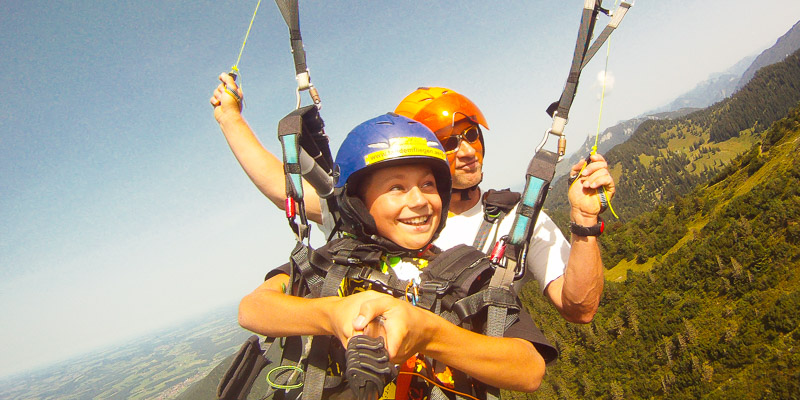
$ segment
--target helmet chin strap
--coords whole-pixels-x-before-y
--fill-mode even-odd
[[[471,193],[476,190],[483,179],[483,173],[481,173],[481,179],[474,185],[470,187],[466,188],[454,188],[450,191],[454,198],[456,194],[460,195],[459,199],[462,201],[466,201],[471,200]]]

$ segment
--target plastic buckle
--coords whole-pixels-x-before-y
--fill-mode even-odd
[[[424,293],[429,292],[433,292],[440,295],[446,293],[451,283],[444,281],[428,281],[426,282],[422,282],[419,286],[419,290]]]

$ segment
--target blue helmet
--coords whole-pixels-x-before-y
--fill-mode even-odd
[[[339,206],[344,229],[360,238],[380,242],[374,221],[363,202],[357,195],[357,188],[362,179],[369,171],[387,166],[405,163],[424,163],[430,166],[436,180],[437,187],[442,203],[441,222],[434,235],[432,240],[436,238],[443,228],[448,211],[452,181],[450,169],[444,150],[432,131],[417,121],[392,113],[387,113],[364,122],[353,129],[342,143],[336,156],[334,169],[338,174],[334,192]]]

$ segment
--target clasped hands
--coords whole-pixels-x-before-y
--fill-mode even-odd
[[[401,363],[416,353],[424,351],[425,347],[430,341],[430,336],[433,329],[432,319],[435,315],[426,310],[414,306],[407,302],[379,292],[369,290],[341,298],[336,306],[332,308],[330,317],[335,335],[342,343],[345,349],[351,337],[364,334],[373,337],[383,336],[391,361],[395,363]]]

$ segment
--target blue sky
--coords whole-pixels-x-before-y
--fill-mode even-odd
[[[0,112],[0,327],[0,377],[126,340],[236,301],[259,284],[267,270],[285,261],[294,241],[284,218],[250,183],[227,148],[208,103],[218,75],[234,63],[256,1],[117,2],[6,2],[0,15],[0,80],[5,100]],[[418,86],[446,86],[462,92],[480,106],[488,120],[486,184],[494,187],[520,186],[531,152],[550,123],[543,109],[559,97],[567,74],[580,16],[582,1],[436,2],[315,1],[301,3],[301,24],[312,79],[323,99],[322,113],[335,150],[346,133],[359,122],[393,109],[399,100]],[[770,46],[800,18],[800,1],[782,0],[761,4],[750,1],[638,1],[611,40],[610,73],[615,81],[607,90],[602,127],[664,105],[708,77]],[[263,1],[239,65],[248,106],[244,114],[269,150],[280,151],[275,132],[278,120],[295,107],[294,74],[286,27],[273,1]],[[596,130],[600,89],[596,77],[603,67],[604,48],[585,70],[566,130],[571,150]]]

